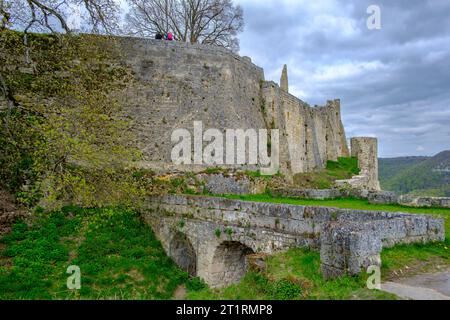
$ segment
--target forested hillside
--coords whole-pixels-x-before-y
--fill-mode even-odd
[[[444,151],[432,157],[412,157],[390,158],[383,158],[379,159],[379,176],[381,185],[384,190],[389,190],[394,191],[400,194],[406,194],[408,193],[420,195],[435,196],[450,196],[450,151]]]

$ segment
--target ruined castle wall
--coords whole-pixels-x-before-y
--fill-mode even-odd
[[[378,177],[378,143],[376,138],[366,137],[355,137],[351,139],[351,155],[358,158],[358,165],[361,171],[360,174],[367,177],[367,182],[364,187],[371,190],[380,190],[380,187]]]
[[[146,165],[153,168],[170,169],[171,165],[170,153],[172,148],[171,135],[174,129],[183,128],[192,131],[194,121],[203,121],[204,130],[211,128],[221,129],[264,129],[265,125],[260,109],[260,85],[264,79],[263,70],[251,63],[250,59],[237,56],[223,48],[185,43],[133,38],[122,38],[120,42],[124,62],[131,66],[135,75],[136,82],[122,97],[123,103],[129,108],[129,112],[135,123],[135,129],[138,134],[139,146],[144,152]]]
[[[326,106],[320,107],[311,107],[307,104],[294,96],[281,89],[274,82],[266,82],[263,87],[262,92],[267,121],[271,127],[279,128],[282,132],[280,139],[281,146],[280,155],[283,171],[289,171],[293,174],[312,171],[317,169],[324,168],[327,160],[337,160],[338,157],[343,157],[349,155],[344,129],[341,121],[340,106],[340,101],[336,100],[327,102]]]
[[[376,138],[368,137],[353,137],[351,140],[351,156],[358,158],[358,166],[360,170],[359,174],[354,176],[350,179],[335,181],[335,185],[346,188],[348,187],[356,189],[362,189],[372,191],[379,191],[381,190],[378,178],[378,143]]]
[[[238,56],[223,48],[194,44],[134,38],[119,38],[122,61],[131,67],[135,75],[135,81],[119,98],[129,111],[129,115],[133,119],[139,148],[144,152],[143,166],[165,170],[177,169],[195,171],[195,166],[174,166],[170,158],[172,146],[171,135],[174,129],[184,128],[193,133],[193,121],[202,121],[204,130],[215,127],[223,132],[227,129],[280,129],[280,157],[281,171],[289,178],[296,173],[312,171],[324,167],[327,160],[335,160],[341,156],[349,156],[344,131],[341,121],[339,100],[329,101],[326,106],[313,108],[272,82],[265,82],[263,70],[251,62],[250,58]],[[244,169],[256,169],[251,167],[238,165]]]

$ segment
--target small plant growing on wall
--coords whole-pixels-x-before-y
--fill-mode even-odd
[[[225,232],[228,236],[231,240],[231,238],[233,233],[233,230],[230,228],[226,228],[225,231]]]
[[[220,238],[221,234],[221,230],[217,228],[214,233],[217,238]]]
[[[336,212],[332,212],[331,215],[331,219],[334,221],[338,220],[337,219],[337,213]]]
[[[275,227],[278,228],[280,223],[280,222],[279,218],[276,218],[275,221]]]

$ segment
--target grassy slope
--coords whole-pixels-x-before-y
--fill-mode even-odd
[[[378,158],[379,168],[379,175],[380,183],[383,185],[385,181],[390,179],[401,172],[403,170],[429,159],[431,157],[400,157],[396,158]]]
[[[141,222],[136,214],[120,209],[86,210],[71,208],[61,212],[55,212],[37,219],[30,228],[24,223],[15,224],[12,233],[2,239],[1,243],[5,247],[0,256],[0,299],[170,299],[178,285],[184,284],[189,288],[198,286],[198,279],[189,280],[188,275],[180,270],[166,255],[150,228]],[[69,291],[66,286],[67,277],[66,270],[69,265],[78,265],[81,270],[81,291]]]
[[[348,158],[342,157],[335,161],[327,161],[326,168],[323,170],[313,172],[296,174],[294,177],[294,184],[298,187],[303,188],[324,189],[331,188],[336,180],[348,179],[355,175],[359,174],[358,163],[357,158]]]
[[[117,209],[89,210],[82,210],[75,208],[67,208],[62,212],[41,215],[29,226],[22,222],[16,223],[11,234],[3,238],[0,243],[0,285],[0,299],[170,299],[179,285],[187,287],[187,299],[300,299],[392,298],[392,295],[364,289],[364,277],[349,277],[327,282],[323,280],[319,272],[320,260],[319,253],[301,249],[295,249],[268,257],[266,273],[250,271],[240,284],[231,286],[219,292],[206,288],[197,278],[189,279],[187,274],[181,271],[166,255],[150,229],[132,212]],[[66,270],[69,265],[81,266],[81,291],[71,291],[66,288],[67,277]]]
[[[179,285],[187,286],[187,298],[192,299],[390,299],[395,297],[386,293],[365,289],[365,275],[354,277],[345,277],[330,281],[324,281],[319,273],[320,261],[319,253],[297,248],[268,257],[266,270],[262,272],[250,271],[240,283],[220,290],[207,289],[198,279],[191,279],[168,258],[148,226],[142,223],[137,214],[125,210],[113,209],[82,210],[75,208],[67,208],[63,211],[39,216],[30,227],[22,222],[14,225],[13,232],[0,241],[0,286],[0,299],[170,299]],[[422,245],[400,246],[382,251],[383,265],[382,272],[383,278],[389,278],[393,272],[407,272],[404,267],[409,265],[409,270],[421,271],[427,264],[450,266],[449,239],[444,243]],[[267,196],[233,196],[253,201],[285,202],[294,204],[325,205],[343,207],[438,214],[446,218],[447,238],[450,230],[449,221],[450,209],[424,209],[369,205],[363,201],[350,199],[326,201],[283,199],[273,199]],[[73,292],[66,289],[66,268],[70,265],[80,265],[82,276],[82,290]],[[420,270],[413,268],[417,261],[425,263]]]

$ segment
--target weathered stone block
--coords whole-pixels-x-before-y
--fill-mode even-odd
[[[397,196],[394,192],[384,191],[376,191],[374,192],[369,192],[368,195],[368,199],[369,203],[378,204],[396,204],[398,200]]]
[[[435,240],[439,241],[443,241],[445,239],[445,235],[444,220],[441,218],[429,218],[427,221],[428,226],[427,227],[427,235],[429,240],[431,241],[435,241]]]
[[[322,275],[326,278],[330,278],[344,274],[357,274],[366,269],[370,265],[380,265],[381,261],[380,257],[381,247],[381,241],[377,233],[373,232],[374,228],[369,224],[363,225],[349,224],[345,225],[341,224],[331,223],[322,231],[321,240],[321,249],[320,253],[321,259],[322,269],[325,273]]]
[[[411,216],[405,220],[405,223],[407,231],[407,235],[410,236],[415,236],[426,235],[427,233],[428,225],[428,221],[427,217],[417,216]]]

